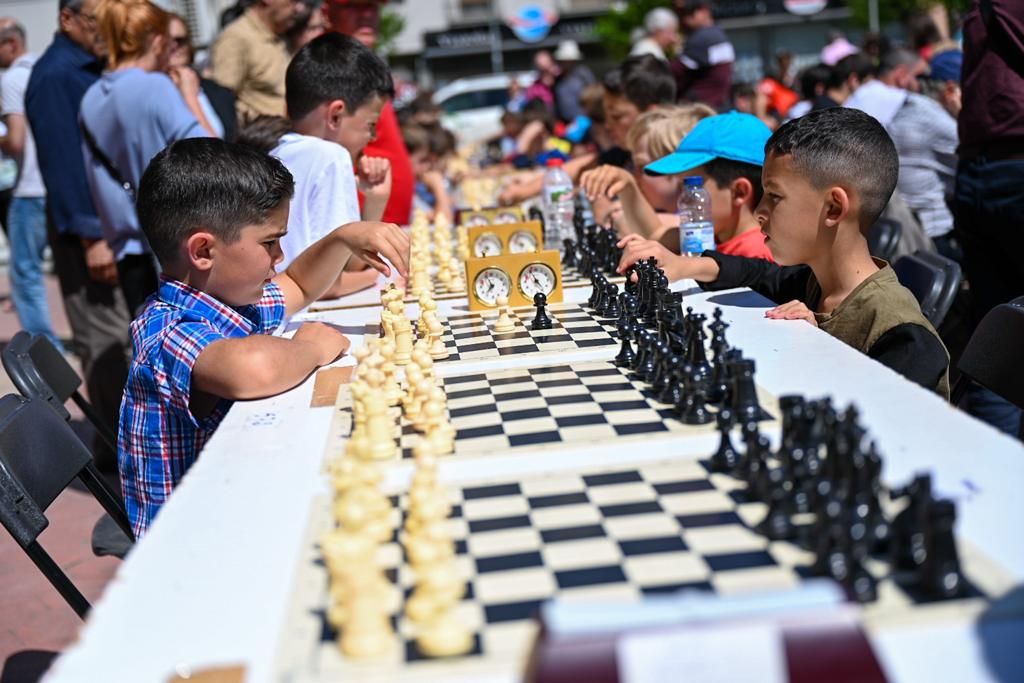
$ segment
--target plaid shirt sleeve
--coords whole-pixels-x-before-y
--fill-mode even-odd
[[[264,296],[254,306],[259,316],[256,332],[263,334],[271,334],[285,319],[285,298],[279,285],[272,281],[264,288]]]
[[[192,374],[195,363],[202,351],[212,343],[225,338],[222,334],[204,322],[189,322],[176,324],[167,334],[161,348],[163,372],[153,374],[162,401],[172,413],[198,427],[200,423],[192,414],[190,408]]]

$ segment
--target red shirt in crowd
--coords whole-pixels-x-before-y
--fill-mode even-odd
[[[376,138],[365,147],[364,154],[368,156],[386,158],[391,162],[392,178],[392,189],[382,220],[400,225],[410,224],[415,180],[412,164],[407,150],[404,144],[396,114],[392,104],[388,101],[382,110],[377,125]],[[360,195],[360,209],[364,200]]]
[[[765,235],[757,229],[745,232],[717,245],[717,250],[723,254],[753,258],[758,258],[773,261],[772,255],[765,242]]]

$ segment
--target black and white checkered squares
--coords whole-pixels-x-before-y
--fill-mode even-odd
[[[626,371],[605,360],[581,363],[502,370],[446,377],[443,381],[451,422],[456,430],[455,455],[472,455],[504,452],[518,448],[541,448],[606,442],[610,439],[625,437],[651,438],[659,435],[705,433],[715,430],[713,425],[691,426],[678,421],[672,406],[661,403],[651,396],[644,383],[628,379]],[[410,458],[416,438],[412,427],[406,424],[403,429],[403,455]]]
[[[548,305],[548,313],[553,322],[552,329],[531,331],[530,326],[535,310],[531,308],[512,309],[515,330],[507,333],[494,333],[493,326],[499,311],[481,311],[451,315],[442,321],[444,331],[442,338],[450,354],[446,361],[491,359],[515,355],[549,353],[616,345],[614,321],[597,319],[577,304],[559,303]]]

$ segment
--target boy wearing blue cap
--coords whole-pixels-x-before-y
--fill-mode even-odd
[[[664,265],[671,279],[693,278],[709,291],[748,286],[781,305],[766,312],[766,317],[785,320],[804,320],[875,359],[909,379],[948,398],[948,355],[932,326],[922,314],[914,296],[900,284],[888,263],[871,258],[865,234],[886,206],[896,186],[899,163],[894,143],[878,121],[857,109],[835,108],[815,112],[785,124],[768,139],[763,174],[764,197],[754,212],[777,264],[709,251],[697,258],[677,258]],[[619,272],[651,254],[633,244],[627,244]]]
[[[702,119],[680,143],[675,152],[646,166],[644,171],[650,175],[703,176],[709,194],[717,249],[723,253],[772,260],[754,211],[761,198],[761,169],[764,158],[764,145],[772,133],[765,124],[752,115],[733,112]],[[653,210],[640,193],[634,178],[622,169],[603,166],[584,175],[580,185],[590,198],[620,196],[624,212],[637,233],[629,236],[627,243],[653,251],[662,263],[678,257],[679,245],[678,230],[665,230]]]

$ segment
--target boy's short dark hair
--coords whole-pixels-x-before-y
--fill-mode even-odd
[[[244,226],[264,223],[271,212],[293,196],[294,178],[278,159],[245,146],[226,142],[215,138],[192,138],[174,142],[155,156],[142,176],[137,197],[137,210],[141,228],[157,258],[165,265],[176,262],[181,243],[195,230],[201,227],[228,243],[235,242]]]
[[[325,101],[342,100],[350,114],[377,95],[383,98],[394,96],[394,85],[387,65],[368,48],[349,36],[331,32],[318,37],[299,50],[290,62],[286,74],[286,100],[288,115],[294,121],[304,117]]]
[[[623,97],[635,105],[640,111],[644,111],[655,105],[664,104],[674,104],[676,100],[676,82],[666,62],[650,55],[628,57],[619,67],[608,72],[603,81],[604,88],[608,94]]]
[[[892,139],[878,121],[864,112],[852,108],[838,107],[813,112],[783,125],[769,139],[765,146],[765,155],[791,155],[793,165],[814,187],[819,189],[836,184],[853,188],[861,200],[860,228],[864,230],[873,225],[884,209],[896,186],[899,168],[899,159]]]
[[[706,163],[703,168],[706,175],[715,181],[719,187],[726,188],[733,182],[741,178],[747,179],[753,187],[754,209],[759,204],[763,195],[762,177],[762,167],[752,164],[718,157]]]

